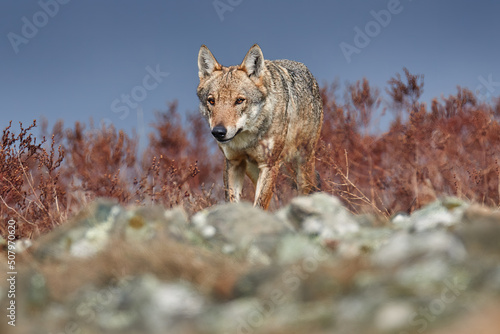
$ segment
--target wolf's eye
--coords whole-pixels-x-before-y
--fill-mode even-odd
[[[209,97],[207,100],[207,101],[210,105],[214,105],[215,103],[215,99],[213,97]]]
[[[235,104],[239,105],[237,104],[241,104],[246,100],[243,98],[238,98],[235,103]]]

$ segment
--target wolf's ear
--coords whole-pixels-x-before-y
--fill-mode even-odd
[[[264,67],[264,59],[263,54],[260,48],[257,44],[254,44],[247,53],[243,61],[240,66],[241,69],[247,72],[248,75],[251,76],[260,77],[261,74]]]
[[[199,78],[202,79],[206,77],[211,75],[215,70],[221,70],[221,65],[217,61],[208,48],[204,45],[202,45],[199,51],[198,58]]]

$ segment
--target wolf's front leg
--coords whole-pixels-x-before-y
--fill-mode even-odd
[[[226,201],[235,202],[239,202],[241,196],[245,173],[245,161],[233,160],[226,160],[224,172],[224,179],[225,193]]]
[[[271,200],[274,189],[275,182],[278,170],[278,166],[268,167],[270,166],[259,166],[259,175],[256,188],[254,206],[258,205],[264,209],[268,208]]]

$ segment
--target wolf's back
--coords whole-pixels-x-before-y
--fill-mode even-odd
[[[292,130],[291,135],[296,135],[301,132],[300,127],[304,127],[305,132],[314,128],[319,128],[323,117],[322,102],[318,85],[316,79],[305,65],[299,62],[288,60],[273,60],[266,62],[267,67],[271,74],[274,78],[279,78],[279,80],[274,80],[275,84],[283,86],[283,91],[285,99],[292,104],[295,108],[290,105],[290,110],[296,110],[289,117],[293,127],[299,125],[299,126]]]

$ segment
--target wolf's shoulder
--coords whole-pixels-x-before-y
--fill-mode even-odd
[[[291,60],[285,59],[280,59],[276,60],[270,60],[269,63],[276,66],[280,67],[285,70],[291,75],[294,77],[299,78],[307,78],[312,76],[312,75],[308,68],[303,63]]]
[[[269,63],[277,65],[291,71],[301,71],[308,72],[308,71],[307,67],[303,63],[291,60],[285,59],[279,59],[277,60],[270,60],[268,61]]]

